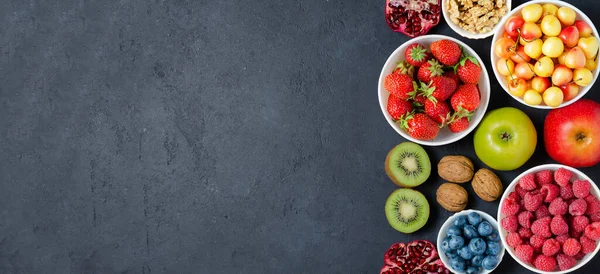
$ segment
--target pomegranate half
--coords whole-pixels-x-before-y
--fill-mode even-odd
[[[410,37],[417,37],[425,34],[433,27],[439,23],[441,16],[441,0],[386,0],[386,4],[385,13],[386,21],[389,27],[396,32],[400,32]]]

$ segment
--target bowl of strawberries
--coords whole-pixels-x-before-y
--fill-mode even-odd
[[[556,164],[547,164],[532,168],[517,176],[507,188],[500,202],[497,218],[500,224],[499,231],[500,237],[508,253],[520,264],[531,271],[539,273],[567,273],[577,270],[591,260],[599,250],[600,230],[600,191],[594,182],[587,176],[579,170],[567,166]]]
[[[481,59],[474,50],[459,40],[443,35],[425,35],[410,40],[400,46],[390,55],[382,69],[379,80],[378,95],[381,109],[390,126],[404,138],[423,145],[438,146],[455,142],[469,134],[483,118],[490,99],[490,87],[489,76]]]

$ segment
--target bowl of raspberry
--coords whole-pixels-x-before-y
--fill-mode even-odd
[[[594,257],[600,248],[598,244],[600,237],[600,191],[594,182],[582,172],[572,167],[556,164],[546,164],[529,169],[515,178],[505,191],[499,205],[498,216],[500,237],[507,251],[516,261],[529,270],[538,273],[567,273],[575,271],[583,266]]]
[[[469,134],[483,118],[490,99],[490,87],[489,76],[481,59],[474,50],[464,43],[452,37],[441,35],[426,35],[409,40],[396,49],[389,57],[383,67],[379,78],[378,89],[379,104],[386,120],[395,131],[406,139],[422,145],[439,146],[455,142]]]

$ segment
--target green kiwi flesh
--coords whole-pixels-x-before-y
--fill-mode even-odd
[[[430,206],[425,196],[421,193],[415,190],[405,188],[393,191],[386,201],[385,208],[386,217],[390,225],[399,232],[406,233],[412,233],[422,228],[426,223],[429,217],[430,211]]]
[[[430,175],[431,171],[431,162],[425,150],[420,145],[410,142],[403,142],[392,149],[387,155],[385,163],[385,170],[390,179],[396,184],[402,187],[415,187],[425,182]]]

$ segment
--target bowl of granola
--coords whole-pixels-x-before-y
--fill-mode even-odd
[[[511,8],[511,0],[442,0],[442,10],[445,21],[455,32],[464,37],[471,39],[483,39],[492,36],[496,31],[502,20],[509,12]]]

